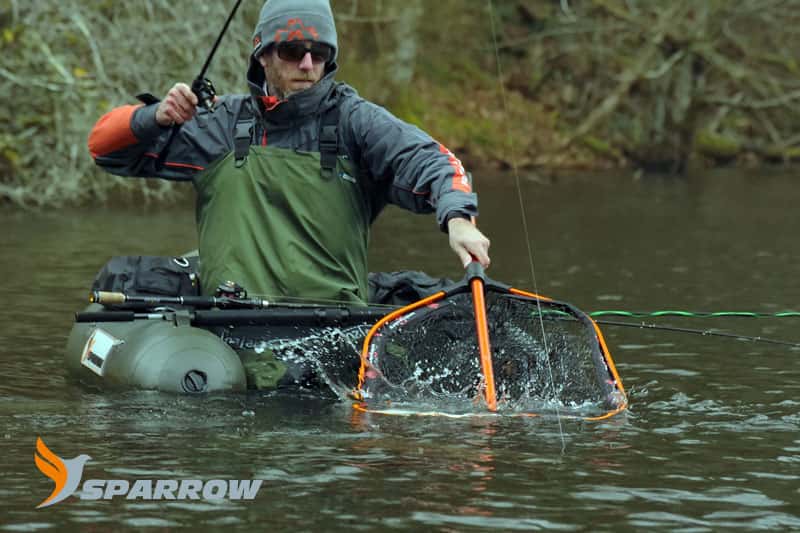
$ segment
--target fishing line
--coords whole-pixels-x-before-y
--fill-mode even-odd
[[[534,292],[539,293],[535,271],[533,251],[517,164],[513,135],[508,128],[508,142],[511,162],[520,208],[523,230],[529,262],[531,276]],[[487,0],[488,4],[493,42],[497,69],[498,84],[500,89],[503,111],[507,122],[510,116],[504,82],[495,22],[495,12],[492,0]],[[553,404],[562,444],[562,454],[565,450],[566,444],[557,397]],[[537,298],[536,302],[539,314],[542,337],[545,353],[550,353],[548,346],[540,302]],[[555,386],[552,368],[549,358],[546,358],[550,385],[557,396],[558,390]]]

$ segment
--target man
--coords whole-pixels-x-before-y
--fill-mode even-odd
[[[451,246],[466,267],[472,256],[487,267],[489,241],[468,219],[477,214],[477,198],[459,160],[448,150],[419,129],[397,119],[386,110],[359,97],[353,88],[334,81],[338,48],[337,35],[329,0],[270,0],[263,6],[253,39],[254,46],[247,75],[251,94],[216,98],[214,113],[199,108],[197,97],[186,84],[177,83],[160,102],[148,94],[143,97],[144,106],[122,106],[100,118],[89,136],[89,149],[97,164],[113,174],[193,181],[197,192],[197,215],[202,288],[210,295],[222,281],[233,280],[253,295],[359,304],[367,301],[367,249],[370,225],[387,201],[417,213],[435,212],[440,229],[448,232]],[[165,151],[172,127],[180,129]]]

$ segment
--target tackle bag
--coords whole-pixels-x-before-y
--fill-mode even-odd
[[[187,296],[197,296],[201,294],[198,272],[199,257],[125,256],[119,256],[111,259],[97,274],[92,285],[92,291],[124,292],[128,295]]]
[[[420,271],[399,271],[397,272],[385,272],[369,273],[368,277],[369,291],[369,303],[374,304],[399,305],[406,305],[446,289],[455,284],[452,280],[445,278],[434,278]]]

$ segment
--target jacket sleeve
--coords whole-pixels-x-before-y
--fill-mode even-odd
[[[169,139],[172,128],[159,126],[155,119],[157,104],[133,106],[129,105],[116,108],[100,118],[89,135],[88,144],[90,153],[98,166],[111,173],[122,176],[157,177],[172,180],[191,180],[196,173],[205,169],[216,160],[232,150],[233,129],[242,100],[234,97],[221,97],[213,113],[200,109],[195,117],[181,126],[169,148],[163,167],[159,169],[156,164],[157,158]]]
[[[386,201],[417,213],[427,213],[435,211],[438,225],[445,232],[448,215],[477,216],[477,196],[472,190],[471,182],[460,161],[446,148],[420,129],[397,118],[385,109],[360,98],[349,111],[349,131],[358,150],[361,162],[375,179],[390,181]]]

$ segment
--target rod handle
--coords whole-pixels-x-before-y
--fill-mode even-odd
[[[78,323],[118,322],[130,322],[136,319],[135,313],[132,311],[129,312],[125,311],[109,311],[105,312],[84,312],[76,313],[75,320]]]
[[[89,297],[89,303],[108,304],[121,304],[126,302],[127,298],[125,294],[117,292],[97,291],[93,291]]]

